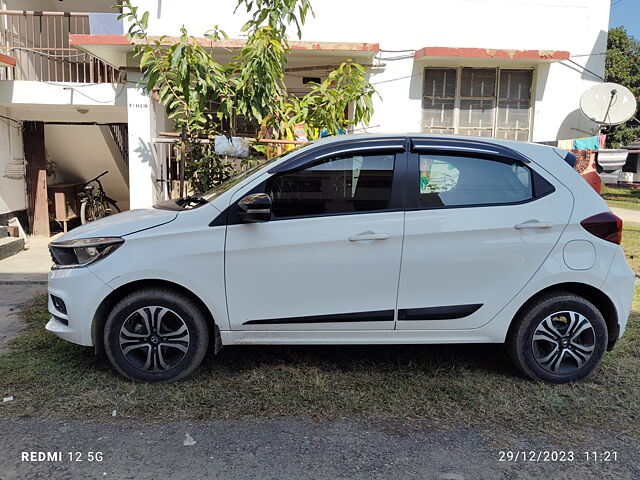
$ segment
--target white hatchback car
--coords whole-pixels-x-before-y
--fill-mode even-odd
[[[318,141],[273,160],[220,185],[203,195],[164,202],[153,208],[126,212],[81,226],[49,245],[55,264],[49,276],[49,310],[53,315],[46,328],[68,341],[105,351],[116,370],[132,380],[171,381],[185,377],[198,367],[211,343],[216,353],[225,344],[390,344],[505,343],[516,365],[530,378],[555,383],[577,381],[589,375],[624,332],[631,306],[635,279],[620,248],[622,222],[572,167],[576,157],[565,151],[539,145],[477,138],[415,135],[347,136]]]

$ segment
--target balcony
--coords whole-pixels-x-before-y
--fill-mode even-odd
[[[6,66],[0,68],[0,80],[24,80],[50,82],[107,83],[118,83],[122,78],[119,70],[86,52],[77,49],[69,44],[69,35],[77,35],[90,34],[89,13],[0,10],[0,20],[2,24],[0,39],[0,53],[16,60],[16,67]]]

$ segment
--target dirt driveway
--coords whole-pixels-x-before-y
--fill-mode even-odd
[[[180,422],[146,425],[116,419],[109,423],[54,422],[41,419],[28,418],[16,420],[0,420],[0,476],[2,480],[32,478],[54,479],[73,478],[154,479],[158,478],[273,479],[422,479],[451,480],[548,479],[640,479],[640,448],[637,443],[603,434],[574,450],[574,461],[534,461],[501,462],[501,450],[522,451],[567,451],[569,444],[561,446],[538,439],[518,437],[500,441],[490,440],[475,429],[456,428],[448,431],[436,431],[422,425],[364,423],[351,420],[315,423],[307,419],[293,418],[199,422]],[[584,451],[595,450],[601,453],[604,449],[617,451],[617,462],[587,461]],[[61,452],[61,458],[38,461],[37,452]],[[22,461],[22,455],[36,453],[35,460]]]
[[[46,286],[34,284],[8,284],[0,284],[0,354],[6,351],[8,342],[17,336],[22,329],[23,323],[18,314],[19,310],[33,298],[36,294],[46,292]]]

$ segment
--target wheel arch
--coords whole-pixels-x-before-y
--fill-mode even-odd
[[[210,337],[214,343],[214,352],[216,355],[222,346],[219,330],[211,311],[202,300],[202,299],[190,290],[183,286],[176,283],[165,280],[155,279],[147,279],[143,280],[137,280],[123,285],[115,289],[106,297],[102,301],[96,310],[92,321],[91,336],[95,351],[98,355],[104,353],[103,333],[105,322],[112,307],[119,301],[127,295],[143,288],[169,288],[190,298],[198,305],[207,319],[207,325],[210,331]]]
[[[549,286],[533,295],[518,309],[511,322],[507,335],[507,340],[511,335],[515,324],[521,313],[540,297],[551,292],[556,292],[571,293],[580,296],[589,301],[599,310],[603,317],[607,326],[608,340],[607,350],[610,351],[616,343],[619,333],[619,327],[617,311],[613,302],[606,294],[594,286],[577,282],[567,282]]]

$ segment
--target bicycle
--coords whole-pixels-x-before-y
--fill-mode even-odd
[[[81,198],[80,216],[82,224],[121,212],[120,208],[117,206],[117,202],[111,198],[107,196],[99,179],[109,172],[106,171],[86,183],[83,188],[83,192],[79,194]],[[97,191],[94,185],[90,185],[95,182],[98,186]]]

